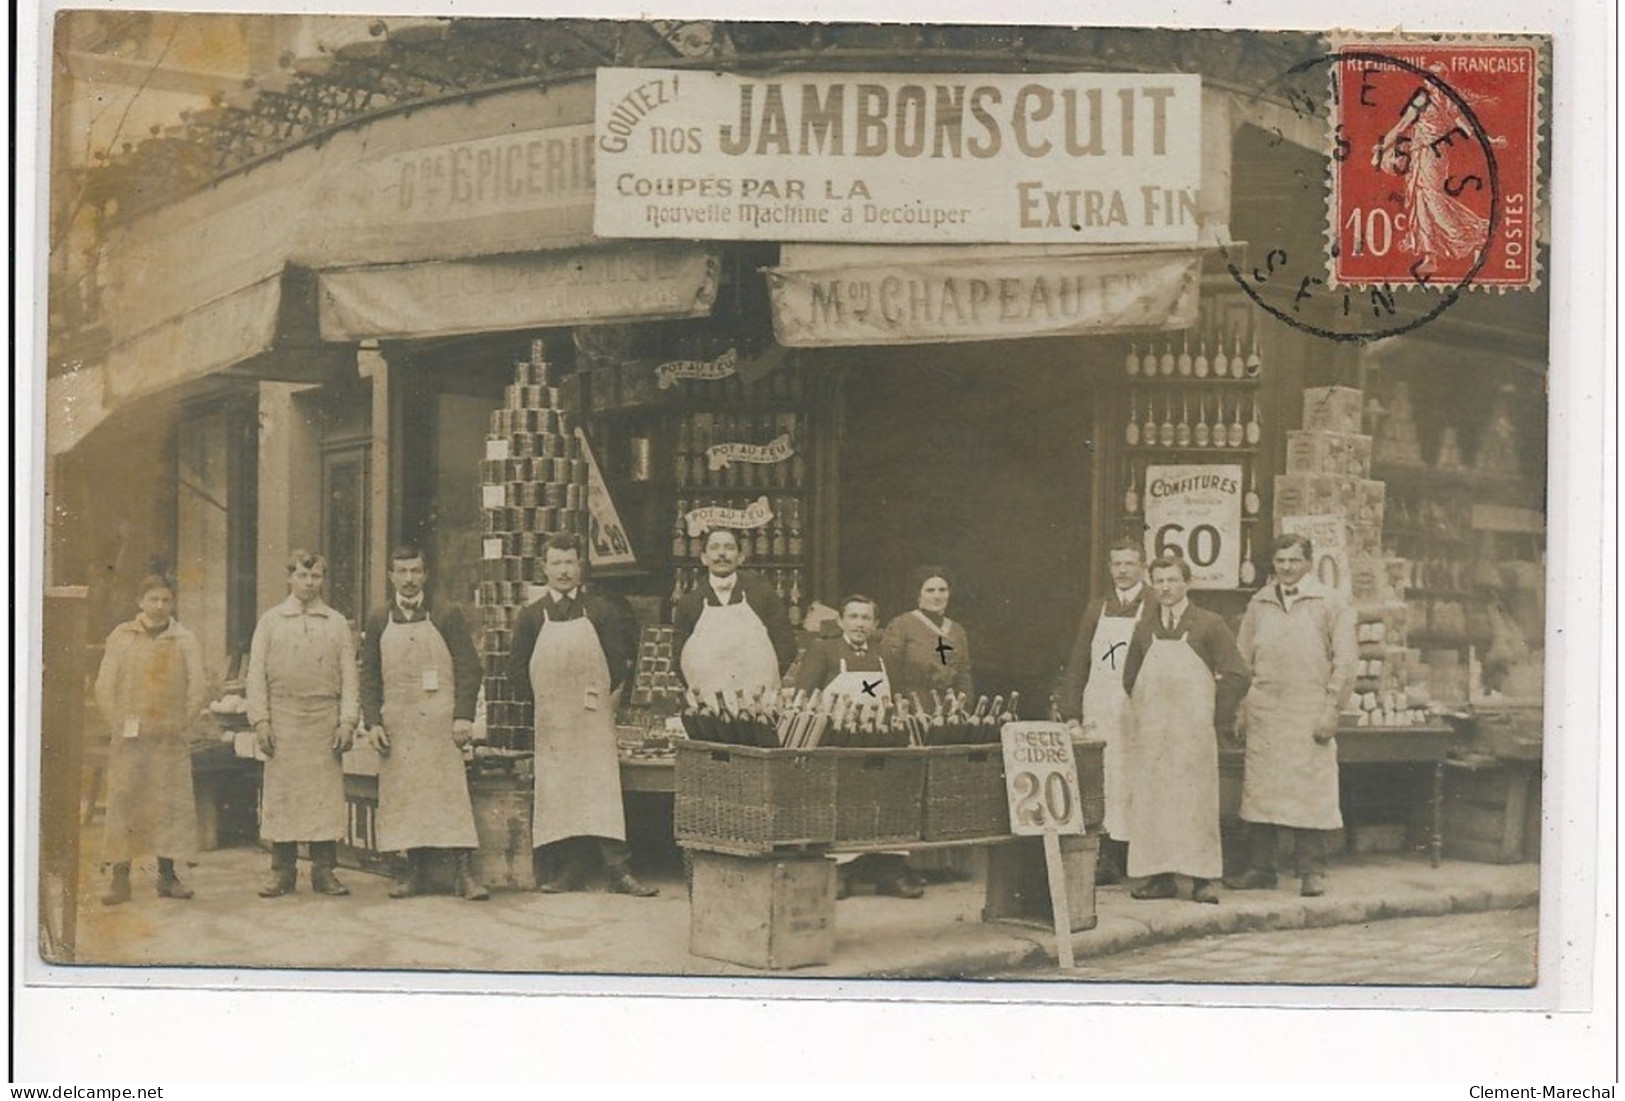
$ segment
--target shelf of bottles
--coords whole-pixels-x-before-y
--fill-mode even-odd
[[[586,533],[589,521],[585,506],[589,467],[575,433],[576,416],[565,408],[553,369],[544,359],[542,342],[534,341],[529,360],[515,364],[515,382],[506,388],[503,407],[492,412],[482,469],[482,549],[479,597],[483,623],[482,650],[488,750],[525,751],[532,747],[533,727],[530,704],[518,702],[506,675],[512,632],[519,612],[529,601],[530,586],[542,584],[541,557],[546,538],[557,532]]]
[[[1125,397],[1119,423],[1125,458],[1121,507],[1125,534],[1138,534],[1142,524],[1143,490],[1147,466],[1169,463],[1237,462],[1244,467],[1243,522],[1256,523],[1261,511],[1257,464],[1264,429],[1258,388],[1266,367],[1254,332],[1245,338],[1240,329],[1200,323],[1191,330],[1149,334],[1131,339],[1122,359]],[[1252,560],[1252,532],[1248,529],[1243,550],[1243,586],[1255,584],[1246,567]]]
[[[701,558],[707,526],[690,524],[690,515],[706,509],[757,513],[744,521],[718,524],[739,530],[746,568],[766,580],[785,603],[793,624],[799,625],[810,598],[807,555],[812,498],[811,429],[801,372],[784,366],[748,389],[732,380],[720,389],[715,403],[703,407],[705,390],[687,394],[691,406],[677,415],[673,459],[674,502],[670,537],[671,605],[706,578]],[[731,447],[726,463],[715,449]],[[752,457],[738,457],[740,448]]]

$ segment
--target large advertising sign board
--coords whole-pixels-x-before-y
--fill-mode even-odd
[[[1063,74],[784,74],[764,77],[674,70],[605,68],[596,76],[596,234],[601,237],[934,243],[1195,244],[1201,157],[1201,82],[1192,74],[1069,73]]]

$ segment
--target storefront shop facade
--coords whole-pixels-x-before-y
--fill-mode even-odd
[[[1544,306],[1532,304],[1524,332],[1475,326],[1472,296],[1430,328],[1375,344],[1329,341],[1257,311],[1242,286],[1272,251],[1324,247],[1319,205],[1285,201],[1319,182],[1321,134],[1281,103],[1237,93],[1220,78],[1203,86],[1195,156],[1202,184],[1190,241],[1061,245],[804,243],[789,226],[767,238],[612,239],[595,235],[594,81],[584,78],[483,94],[362,121],[136,219],[125,229],[123,272],[187,273],[134,289],[113,309],[107,391],[116,403],[204,380],[218,392],[153,430],[173,457],[153,496],[168,516],[187,620],[197,617],[221,682],[238,671],[256,616],[282,595],[285,550],[310,545],[329,556],[328,598],[356,624],[384,595],[389,546],[404,541],[423,546],[446,596],[490,606],[492,511],[523,507],[492,499],[494,416],[510,409],[518,365],[546,363],[612,503],[608,513],[568,504],[595,535],[596,583],[629,598],[645,628],[669,623],[674,599],[701,579],[690,513],[768,503],[747,549],[798,620],[856,590],[878,598],[883,619],[913,607],[910,574],[930,562],[954,575],[953,612],[970,630],[980,692],[1020,695],[1022,716],[1042,717],[1086,603],[1105,587],[1105,549],[1124,535],[1145,537],[1153,467],[1234,467],[1245,504],[1217,534],[1234,574],[1194,594],[1233,623],[1267,573],[1278,477],[1289,475],[1289,433],[1301,431],[1306,389],[1355,388],[1372,417],[1396,404],[1395,382],[1408,382],[1413,404],[1454,410],[1461,423],[1420,422],[1419,451],[1389,463],[1387,527],[1364,557],[1415,561],[1398,595],[1440,701],[1469,703],[1468,667],[1502,640],[1490,610],[1519,627],[1525,650],[1496,656],[1538,700],[1538,663],[1544,467]],[[833,49],[816,59],[822,68],[902,75],[940,70],[946,58]],[[766,447],[783,438],[782,460],[714,467],[703,456],[716,443]],[[827,288],[873,286],[880,320],[841,315]],[[1508,420],[1516,463],[1472,464],[1498,418]],[[793,295],[822,278],[821,314],[798,313]],[[627,718],[647,724],[673,702],[645,695]],[[1087,73],[1104,62],[1082,51],[1044,68]],[[522,752],[521,723],[492,722],[499,746]],[[963,275],[965,303],[945,307],[943,272]],[[1383,436],[1374,418],[1377,445],[1362,476],[1383,479]],[[984,323],[964,324],[971,294],[989,295]],[[89,559],[59,554],[63,582]],[[1089,297],[1115,281],[1132,282],[1132,294]],[[1452,650],[1463,680],[1441,687]]]

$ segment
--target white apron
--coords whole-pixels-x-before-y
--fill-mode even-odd
[[[1212,672],[1183,636],[1177,639],[1153,638],[1124,714],[1128,729],[1128,782],[1139,795],[1129,803],[1128,875],[1138,877],[1172,872],[1210,880],[1223,874],[1219,824],[1218,750],[1213,721],[1217,683]]]
[[[778,659],[765,625],[746,600],[728,605],[705,605],[692,633],[684,645],[679,662],[685,682],[704,698],[722,693],[731,698],[737,690],[750,699],[762,692],[776,692],[780,685]]]
[[[826,699],[835,696],[848,696],[858,703],[871,703],[890,699],[891,693],[889,679],[882,658],[879,671],[848,671],[846,660],[843,656],[840,671],[823,690]],[[873,687],[872,693],[864,690],[864,684],[874,685],[877,676],[880,684]]]
[[[846,659],[842,657],[840,671],[823,690],[826,700],[834,696],[847,696],[859,704],[876,702],[889,699],[891,694],[884,659],[880,660],[881,670],[871,672],[848,671]],[[837,865],[846,865],[860,858],[858,854],[837,854],[834,858]],[[875,855],[908,856],[907,850],[889,850]],[[873,696],[863,690],[865,683],[873,685],[876,677],[880,679],[879,685],[874,687]]]
[[[279,636],[274,654],[267,658],[268,710],[276,750],[264,763],[260,837],[269,842],[341,840],[345,835],[347,814],[341,761],[331,744],[340,719],[341,671],[332,666],[337,654],[327,630],[312,631],[308,629]]]
[[[625,840],[625,825],[608,665],[595,627],[586,616],[561,622],[548,619],[546,611],[529,666],[535,702],[533,845],[540,846],[570,837],[589,836]]]
[[[455,703],[453,660],[442,636],[429,619],[409,623],[388,622],[380,638],[383,696],[382,721],[390,742],[389,753],[381,757],[379,768],[378,848],[384,852],[423,847],[472,848],[478,845],[462,753],[452,740]]]
[[[1312,829],[1338,829],[1343,825],[1339,802],[1339,772],[1335,737],[1322,745],[1312,737],[1327,707],[1326,683],[1330,674],[1325,641],[1312,608],[1295,606],[1289,613],[1260,617],[1253,647],[1255,678],[1245,701],[1245,745],[1243,792],[1240,815],[1246,821]]]
[[[1122,717],[1129,698],[1123,689],[1123,663],[1139,616],[1109,616],[1103,613],[1099,618],[1091,643],[1091,671],[1082,696],[1081,710],[1085,721],[1094,720],[1094,738],[1103,739],[1104,803],[1103,830],[1117,841],[1130,841],[1128,811],[1130,789],[1126,773],[1126,734]]]

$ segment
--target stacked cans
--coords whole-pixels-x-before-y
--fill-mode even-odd
[[[555,375],[544,357],[541,341],[534,341],[529,361],[517,363],[514,383],[506,387],[503,407],[492,412],[482,469],[482,551],[480,595],[484,626],[482,655],[489,744],[500,748],[531,749],[534,723],[529,703],[520,703],[506,676],[513,631],[520,610],[530,601],[532,588],[543,584],[542,562],[547,537],[559,532],[588,533],[587,506],[588,464],[575,431],[576,416],[564,407]]]

